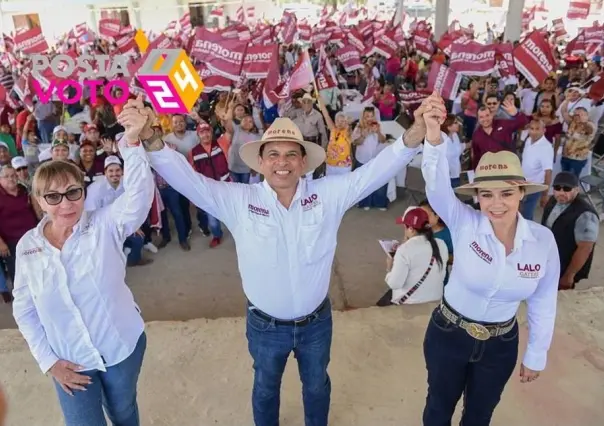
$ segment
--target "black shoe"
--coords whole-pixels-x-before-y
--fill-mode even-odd
[[[187,242],[183,242],[179,244],[183,251],[190,251],[191,249],[190,244]]]
[[[158,249],[162,249],[166,247],[170,242],[172,240],[166,240],[162,239],[160,243],[159,243],[157,247]]]
[[[5,304],[9,304],[13,302],[14,299],[11,292],[9,291],[7,292],[2,292],[2,297]]]

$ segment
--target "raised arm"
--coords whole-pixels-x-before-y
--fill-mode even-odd
[[[424,146],[422,162],[422,172],[426,185],[426,195],[434,211],[442,218],[453,234],[457,231],[457,225],[471,220],[475,213],[473,209],[462,202],[455,194],[451,185],[448,161],[446,155],[445,135],[440,130],[440,120],[444,120],[446,112],[442,99],[437,95],[433,95],[429,98],[433,104],[424,116],[426,124],[426,142]]]

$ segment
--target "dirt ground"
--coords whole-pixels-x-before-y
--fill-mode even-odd
[[[128,270],[128,281],[148,323],[148,349],[139,387],[142,424],[166,426],[252,426],[250,403],[252,369],[245,338],[243,315],[245,301],[239,280],[233,241],[229,236],[217,249],[208,249],[209,240],[195,232],[190,253],[185,253],[174,243],[154,256],[154,265]],[[352,309],[372,306],[385,290],[384,278],[385,258],[377,242],[377,238],[400,238],[401,230],[393,222],[409,203],[401,199],[386,212],[353,210],[347,214],[341,228],[330,293],[335,309],[348,311],[334,313],[334,338],[330,371],[333,383],[330,426],[420,426],[426,388],[422,346],[423,334],[433,305],[362,309]],[[509,384],[491,426],[601,426],[604,410],[604,288],[561,293],[556,332],[547,370],[538,381],[529,385],[521,385],[516,374]],[[8,426],[59,426],[62,416],[50,380],[41,374],[18,330],[0,330],[0,382],[8,394],[10,406]],[[293,358],[288,365],[283,386],[281,413],[283,426],[303,426],[299,378]],[[601,285],[604,274],[604,264],[601,237],[590,279],[580,284],[582,288]],[[0,327],[14,328],[9,306],[0,306]],[[521,354],[525,347],[523,329]]]

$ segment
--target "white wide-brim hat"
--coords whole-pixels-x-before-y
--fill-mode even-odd
[[[524,175],[519,158],[516,154],[508,151],[501,151],[496,153],[488,152],[482,156],[476,168],[473,182],[459,187],[455,188],[455,192],[461,194],[475,196],[478,189],[499,189],[516,187],[524,189],[525,195],[542,192],[548,189],[548,185],[539,184],[527,181]]]
[[[261,146],[270,142],[294,142],[300,144],[306,150],[306,167],[303,173],[305,174],[314,170],[322,164],[325,160],[326,154],[323,147],[312,142],[304,141],[300,129],[288,118],[277,118],[263,135],[261,140],[248,142],[240,147],[239,152],[241,158],[247,166],[258,173],[262,173],[260,170],[259,151]]]

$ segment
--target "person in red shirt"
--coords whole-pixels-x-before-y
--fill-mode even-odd
[[[416,80],[419,71],[418,58],[417,52],[411,52],[409,57],[405,64],[404,69],[406,79],[408,84],[409,84],[415,89]]]
[[[396,98],[393,92],[393,87],[391,83],[384,84],[383,93],[376,93],[375,100],[378,108],[380,112],[380,117],[382,121],[387,121],[394,120],[395,116],[396,104]]]
[[[394,83],[395,79],[399,72],[401,68],[401,58],[397,55],[393,55],[387,60],[386,65],[386,82],[390,83]]]

